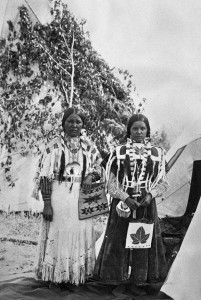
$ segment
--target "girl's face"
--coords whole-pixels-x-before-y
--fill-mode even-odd
[[[71,137],[76,137],[80,136],[81,130],[83,125],[83,121],[82,120],[79,116],[75,114],[71,114],[65,121],[64,130],[67,135]]]
[[[147,135],[147,128],[146,124],[142,121],[135,121],[132,125],[130,129],[130,138],[136,142],[139,143],[143,142],[144,138],[145,139]]]

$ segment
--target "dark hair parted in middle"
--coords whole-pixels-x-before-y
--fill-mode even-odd
[[[130,132],[131,126],[132,126],[134,122],[139,121],[141,121],[145,123],[147,128],[147,136],[145,137],[150,137],[150,127],[149,122],[147,118],[147,117],[142,114],[135,114],[131,116],[128,122],[127,129],[127,136],[125,137],[130,138]]]
[[[64,131],[65,126],[65,122],[68,117],[72,114],[74,114],[78,115],[81,119],[83,123],[84,126],[84,120],[85,122],[84,116],[79,110],[74,107],[69,107],[71,108],[66,109],[63,116],[62,121],[62,127]]]
[[[78,115],[81,119],[84,125],[84,116],[79,110],[74,107],[71,107],[69,108],[64,111],[64,114],[62,120],[62,126],[64,133],[65,131],[65,123],[67,119],[70,115],[74,114]],[[59,176],[59,181],[62,182],[63,178],[63,176],[66,164],[65,163],[65,157],[64,150],[62,150],[61,159],[60,169]],[[64,139],[63,142],[64,144]]]

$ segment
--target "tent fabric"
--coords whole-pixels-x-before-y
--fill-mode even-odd
[[[43,209],[43,203],[42,198],[38,201],[33,198],[32,194],[34,187],[34,183],[33,179],[35,175],[37,168],[38,162],[38,158],[30,155],[26,156],[19,155],[21,154],[17,154],[13,156],[13,166],[14,166],[11,170],[12,180],[14,180],[15,186],[13,187],[9,186],[7,181],[4,178],[4,174],[1,170],[0,177],[0,209],[7,212],[16,211],[20,211],[41,212]]]
[[[37,201],[31,197],[33,189],[33,180],[38,163],[38,157],[24,156],[17,153],[13,153],[12,162],[11,175],[14,180],[15,185],[13,188],[9,186],[5,178],[4,170],[0,170],[0,209],[7,212],[14,211],[20,211],[41,212],[43,209],[43,200]],[[7,22],[10,20],[14,25],[18,32],[19,11],[18,8],[24,6],[27,8],[29,16],[33,24],[37,22],[44,24],[49,22],[52,20],[52,16],[50,12],[54,2],[53,0],[1,0],[0,19],[0,38],[6,38],[9,30]],[[47,93],[45,85],[41,92],[40,96]],[[38,96],[34,96],[33,100],[37,102]],[[2,154],[0,148],[0,156]]]
[[[196,131],[194,127],[193,130],[187,130],[189,131],[184,130],[179,136],[173,144],[169,150],[166,155],[166,160],[168,161],[173,157],[177,150],[183,147],[184,147],[192,142],[197,140],[197,139],[201,138],[201,133]],[[199,131],[200,127],[200,125],[198,128]]]
[[[197,300],[201,299],[201,289],[200,287],[201,275],[200,271],[201,267],[201,231],[200,233],[201,220],[200,216],[201,210],[201,200],[198,205],[193,218],[184,239],[179,252],[176,257],[173,263],[166,280],[161,290],[172,297],[177,300]]]
[[[193,162],[193,169],[191,181],[190,193],[189,195],[187,207],[184,215],[190,215],[194,213],[195,213],[196,210],[201,196],[201,160],[199,160]]]
[[[185,148],[187,146],[182,146],[184,147],[179,148],[170,160],[167,162],[166,167],[167,172],[172,168],[174,164],[177,160]]]
[[[51,21],[51,16],[50,12],[52,0],[42,0],[38,1],[34,0],[1,0],[0,21],[0,30],[1,38],[6,38],[8,33],[8,26],[7,21],[10,20],[16,27],[18,20],[19,22],[19,14],[18,7],[24,6],[28,9],[29,15],[30,18],[34,25],[37,22],[44,24]]]
[[[186,146],[177,160],[172,167],[167,175],[170,187],[167,191],[162,197],[157,199],[157,206],[159,217],[163,218],[167,216],[176,217],[184,215],[187,208],[189,197],[191,184],[191,180],[193,168],[193,162],[201,160],[201,138],[192,141],[188,144]]]
[[[48,284],[41,281],[36,281],[33,277],[33,273],[28,273],[26,274],[19,274],[14,277],[11,275],[4,276],[0,276],[0,299],[5,300],[21,299],[22,300],[33,300],[37,299],[42,300],[44,299],[51,300],[63,299],[68,300],[153,300],[160,299],[153,295],[135,296],[128,293],[127,294],[123,293],[123,289],[117,289],[113,286],[101,284],[100,282],[90,282],[82,286],[77,287],[75,286],[69,290],[61,289],[58,287],[54,286],[50,289]]]

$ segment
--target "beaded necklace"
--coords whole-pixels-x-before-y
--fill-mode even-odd
[[[80,138],[78,137],[65,137],[65,143],[69,151],[72,161],[77,161],[78,157],[78,151],[79,151],[81,147]]]

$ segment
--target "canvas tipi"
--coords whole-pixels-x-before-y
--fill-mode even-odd
[[[24,157],[17,153],[13,153],[12,159],[14,168],[12,168],[12,176],[16,187],[9,187],[7,183],[4,178],[4,171],[0,169],[0,210],[7,211],[33,211],[31,212],[41,211],[43,206],[43,201],[37,201],[31,196],[32,194],[34,184],[33,179],[36,171],[38,158],[33,156]],[[1,38],[7,38],[8,32],[8,25],[7,21],[11,21],[14,25],[16,29],[18,29],[19,13],[18,7],[24,6],[27,8],[29,16],[33,24],[37,22],[44,24],[50,22],[52,17],[50,12],[52,5],[53,1],[49,0],[1,0],[0,21],[0,30]],[[2,160],[4,155],[2,148],[0,149],[0,156]]]
[[[193,133],[193,131],[189,131],[189,133],[185,130],[178,138],[167,154],[166,159],[170,167],[170,170],[168,174],[168,178],[170,187],[166,193],[162,197],[157,199],[157,206],[159,217],[163,218],[167,216],[172,217],[178,217],[191,212],[192,214],[195,210],[201,194],[201,133]]]
[[[16,26],[19,20],[19,13],[18,9],[20,6],[24,6],[28,9],[30,18],[33,23],[33,24],[37,22],[44,24],[50,21],[51,21],[51,16],[50,12],[52,0],[1,0],[0,21],[0,34],[1,38],[6,38],[8,33],[8,26],[7,21],[10,21],[9,20]]]

